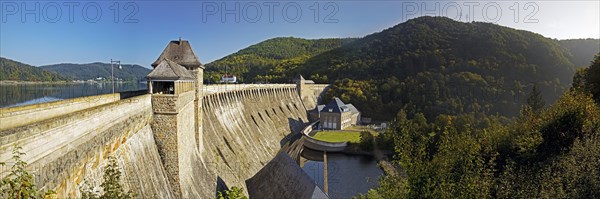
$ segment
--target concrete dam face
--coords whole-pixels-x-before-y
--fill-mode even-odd
[[[251,177],[275,156],[281,147],[287,140],[291,132],[296,132],[303,128],[304,124],[308,122],[306,111],[302,102],[298,96],[295,88],[287,87],[282,88],[260,89],[232,91],[205,96],[203,109],[204,115],[203,129],[204,143],[204,161],[210,164],[211,171],[215,173],[217,178],[230,187],[233,186],[244,187],[246,179]]]
[[[251,178],[272,159],[292,136],[308,124],[307,111],[315,107],[317,96],[326,86],[303,88],[311,91],[299,92],[296,85],[265,85],[215,86],[202,86],[201,106],[194,106],[194,90],[177,94],[171,97],[151,94],[116,93],[20,107],[0,109],[0,162],[8,162],[0,172],[0,176],[6,176],[10,170],[13,146],[20,146],[25,154],[22,158],[28,165],[27,170],[35,175],[35,185],[40,188],[55,190],[59,198],[80,198],[79,187],[85,184],[98,188],[109,156],[115,156],[123,175],[121,179],[125,189],[134,191],[139,198],[214,198],[218,189],[235,186],[246,189],[245,181]],[[35,115],[51,115],[41,119]]]

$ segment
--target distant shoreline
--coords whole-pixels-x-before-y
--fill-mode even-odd
[[[2,80],[1,82],[0,80],[0,85],[19,85],[38,84],[74,84],[79,82],[65,81],[24,81],[6,80]]]

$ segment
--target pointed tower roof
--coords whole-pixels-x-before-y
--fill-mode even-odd
[[[194,76],[184,67],[168,59],[163,59],[147,76],[148,79],[155,80],[194,80]]]
[[[178,40],[170,41],[167,46],[156,61],[151,65],[154,67],[158,66],[163,59],[167,59],[171,60],[176,63],[189,69],[204,68],[200,61],[193,51],[190,44],[187,40],[181,40],[181,38]]]

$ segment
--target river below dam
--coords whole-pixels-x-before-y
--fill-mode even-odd
[[[361,193],[367,193],[369,189],[376,187],[378,183],[379,176],[383,175],[383,171],[378,167],[377,162],[373,157],[358,155],[350,155],[339,153],[327,153],[328,161],[328,188],[330,197],[336,199],[348,199]],[[322,157],[322,152],[310,151],[312,158],[306,158],[305,153],[306,154],[304,150],[303,155],[304,159],[302,168],[315,182],[322,190],[324,187],[323,174],[323,158],[313,158],[319,153]]]
[[[0,108],[28,105],[32,104],[43,103],[65,99],[112,93],[112,83],[66,83],[64,84],[0,84]],[[115,92],[121,92],[147,89],[147,84],[134,82],[132,83],[115,83]]]

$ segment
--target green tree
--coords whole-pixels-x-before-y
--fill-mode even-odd
[[[243,188],[235,187],[235,186],[228,190],[219,191],[218,194],[218,199],[248,199],[248,197],[243,194]]]
[[[135,196],[133,192],[129,191],[125,192],[125,191],[121,184],[121,172],[116,161],[116,157],[110,156],[108,158],[108,164],[105,169],[103,177],[103,181],[101,185],[103,192],[100,196],[98,193],[93,193],[92,190],[87,187],[81,187],[80,190],[82,194],[82,198],[87,199],[127,199],[132,198]]]
[[[537,114],[538,113],[544,109],[545,103],[543,99],[542,94],[537,85],[538,84],[534,84],[531,92],[528,97],[526,102],[528,107],[531,108],[532,112]]]
[[[596,102],[600,104],[600,53],[599,53],[595,56],[594,60],[590,66],[586,71],[585,77],[586,91],[587,91],[592,94],[593,97]]]
[[[373,150],[373,143],[374,145],[375,137],[368,131],[361,131],[360,134],[360,139],[359,144],[361,149],[364,150],[369,151]]]

